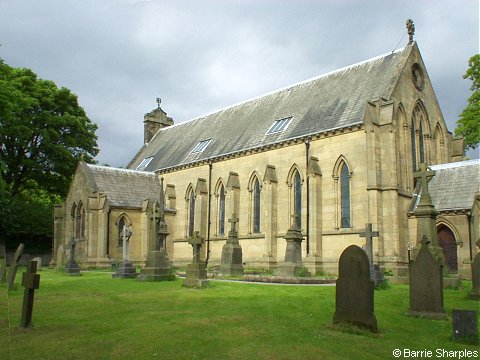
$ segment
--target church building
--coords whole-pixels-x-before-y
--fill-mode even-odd
[[[416,221],[413,211],[420,187],[413,176],[420,163],[425,163],[437,172],[431,183],[432,198],[439,214],[437,220],[440,242],[445,251],[449,270],[469,278],[470,261],[477,251],[475,244],[480,237],[479,213],[480,207],[479,177],[480,165],[478,160],[464,162],[464,140],[454,138],[447,128],[417,44],[412,40],[404,48],[316,77],[176,125],[160,106],[144,116],[144,144],[125,169],[120,169],[80,163],[64,203],[56,207],[54,213],[54,250],[57,262],[64,257],[67,244],[73,239],[75,243],[76,260],[82,268],[109,266],[111,259],[122,260],[122,243],[120,234],[124,225],[131,226],[130,261],[145,266],[148,251],[154,247],[154,206],[160,199],[160,179],[163,178],[165,215],[168,232],[166,247],[170,260],[178,267],[191,262],[193,251],[187,240],[196,230],[205,241],[201,256],[209,265],[218,265],[230,226],[228,219],[238,217],[238,235],[245,267],[274,269],[284,261],[287,230],[295,223],[303,234],[302,253],[304,266],[312,273],[337,273],[339,256],[348,245],[364,246],[366,239],[359,236],[369,222],[379,234],[373,241],[374,261],[395,275],[406,275],[408,265],[409,249],[417,244]]]

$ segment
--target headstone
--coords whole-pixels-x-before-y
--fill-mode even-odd
[[[6,254],[5,241],[2,237],[0,240],[0,283],[4,282],[6,278],[6,269],[7,271],[6,264]]]
[[[456,310],[455,308],[452,312],[452,317],[453,337],[454,341],[467,343],[472,344],[479,344],[479,337],[477,325],[477,311],[471,310]]]
[[[56,254],[55,269],[56,271],[63,270],[63,269],[65,265],[65,250],[63,244],[62,244],[58,246]]]
[[[374,285],[376,286],[384,281],[384,274],[380,270],[380,266],[373,263],[373,237],[379,237],[379,231],[373,231],[372,224],[368,222],[365,226],[365,231],[359,233],[359,237],[366,237],[366,248],[365,250],[369,259],[370,271],[371,277],[374,282]]]
[[[112,276],[114,278],[134,278],[137,276],[136,269],[133,264],[129,260],[129,240],[133,233],[130,226],[125,225],[123,227],[121,234],[123,242],[123,259],[119,266],[117,270]]]
[[[368,258],[364,250],[355,245],[351,245],[344,250],[339,260],[339,277],[336,282],[336,310],[333,319],[333,324],[344,322],[349,323],[366,328],[373,332],[377,332],[377,321],[374,312],[374,285],[370,275],[370,268]]]
[[[470,298],[475,299],[480,299],[480,251],[475,257],[473,262],[472,263],[471,267],[472,277],[472,291],[470,294]]]
[[[166,222],[165,223],[164,204],[163,177],[160,180],[160,190],[159,203],[154,203],[152,210],[152,218],[154,227],[154,235],[155,241],[154,250],[148,252],[146,266],[141,271],[137,279],[140,281],[170,281],[175,280],[175,273],[172,265],[169,259],[166,246],[168,233]]]
[[[24,243],[20,243],[15,253],[10,265],[8,269],[7,278],[7,289],[12,289],[15,279],[19,264],[20,259],[22,255],[24,247]]]
[[[204,262],[200,260],[200,252],[204,239],[200,237],[198,231],[194,231],[192,236],[188,240],[189,244],[191,244],[193,249],[192,263],[187,265],[186,278],[183,285],[187,287],[201,288],[209,286],[209,282],[207,279],[207,274],[206,267]]]
[[[238,240],[238,234],[235,228],[238,219],[234,213],[231,219],[227,220],[231,223],[231,229],[229,232],[228,238],[226,243],[222,249],[220,271],[222,275],[227,276],[242,276],[244,273],[242,258],[243,256],[241,247]]]
[[[40,271],[41,271],[42,263],[42,259],[39,257],[35,257],[31,260],[34,261],[38,262],[37,263],[37,270]]]
[[[292,225],[287,231],[285,238],[287,243],[285,252],[284,263],[279,265],[277,269],[278,276],[293,277],[297,276],[299,272],[304,270],[303,266],[301,248],[301,243],[303,240],[303,236],[300,229],[297,226],[298,222],[297,218],[301,214],[293,214],[293,220]]]
[[[443,279],[442,274],[443,264],[434,258],[429,249],[429,241],[425,235],[422,241],[422,245],[415,260],[409,263],[409,285],[410,308],[408,314],[414,316],[424,317],[438,319],[442,319],[446,318],[444,309],[443,292]]]
[[[27,268],[27,272],[22,274],[22,284],[25,288],[24,293],[24,297],[22,311],[21,322],[21,326],[25,328],[30,326],[32,318],[34,295],[34,291],[39,288],[40,280],[40,275],[36,274],[37,268],[37,261],[29,261]]]
[[[80,275],[80,269],[78,265],[75,260],[75,241],[73,237],[69,243],[70,247],[70,258],[68,262],[65,266],[65,273],[71,276],[76,276]]]

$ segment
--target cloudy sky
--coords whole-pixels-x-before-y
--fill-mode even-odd
[[[154,0],[148,1],[126,0],[0,0],[0,55],[10,66],[30,68],[42,78],[53,80],[57,85],[66,87],[76,94],[91,120],[98,125],[99,163],[124,167],[143,144],[143,115],[156,107],[156,96],[162,99],[162,108],[177,122],[182,122],[265,93],[405,46],[407,42],[405,20],[412,17],[416,27],[415,39],[418,43],[450,131],[454,130],[456,121],[470,94],[470,82],[462,78],[467,68],[467,60],[479,51],[479,0],[371,0],[184,0]],[[478,157],[477,151],[468,153],[472,157]]]

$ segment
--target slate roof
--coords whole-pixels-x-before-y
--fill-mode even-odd
[[[443,164],[430,166],[436,173],[429,183],[429,189],[432,201],[437,211],[444,211],[467,210],[472,209],[475,193],[480,191],[480,159],[473,160]]]
[[[382,98],[389,98],[412,47],[408,46],[395,52],[380,56],[270,93],[192,120],[161,129],[137,154],[128,166],[134,170],[143,159],[151,156],[155,157],[144,170],[153,171],[165,169],[260,147],[267,145],[363,123],[367,101]],[[273,122],[288,117],[294,117],[285,131],[266,135]],[[213,139],[202,153],[189,154],[200,141]]]
[[[129,170],[88,164],[84,164],[91,184],[94,191],[105,193],[111,206],[115,207],[130,208],[141,208],[143,200],[148,199],[158,199],[160,192],[160,182],[158,178],[154,173],[148,172]]]

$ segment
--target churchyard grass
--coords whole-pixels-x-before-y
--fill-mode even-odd
[[[335,310],[335,286],[300,286],[260,285],[211,281],[211,288],[199,290],[181,287],[182,280],[167,282],[138,282],[132,279],[113,279],[108,272],[83,272],[81,277],[71,277],[44,269],[41,273],[40,289],[36,290],[32,327],[25,329],[19,327],[23,294],[23,289],[20,285],[21,276],[17,276],[16,288],[7,294],[4,284],[0,284],[0,323],[2,327],[0,337],[0,359],[228,359],[391,359],[393,349],[430,350],[477,350],[478,347],[452,342],[451,321],[419,319],[404,316],[408,309],[408,287],[404,285],[392,285],[389,289],[375,291],[375,313],[378,321],[379,333],[375,334],[350,326],[332,326],[332,317]],[[466,299],[471,284],[467,281],[463,290],[445,289],[445,308],[449,317],[453,308],[477,310],[479,302]],[[19,275],[25,270],[20,268]]]

